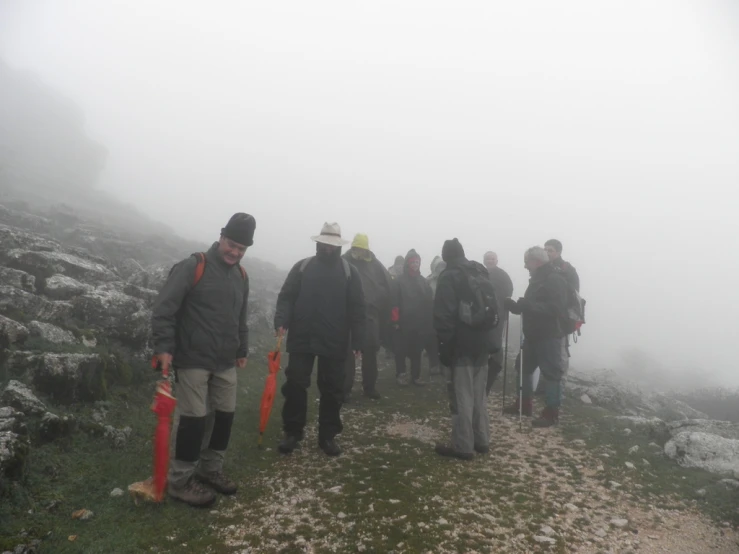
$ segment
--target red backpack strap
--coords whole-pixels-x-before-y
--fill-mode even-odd
[[[245,282],[247,279],[247,274],[245,269],[243,266],[239,265],[239,267],[242,277],[242,278]]]
[[[206,264],[206,258],[205,254],[201,252],[193,255],[197,257],[197,263],[193,283],[193,287],[196,286],[201,279],[204,273]]]

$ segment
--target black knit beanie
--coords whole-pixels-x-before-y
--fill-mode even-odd
[[[245,246],[252,246],[256,223],[254,217],[245,213],[235,213],[230,219],[225,227],[220,231],[223,236]]]
[[[443,261],[448,263],[452,261],[465,256],[464,250],[457,238],[445,241],[442,250],[442,257]]]

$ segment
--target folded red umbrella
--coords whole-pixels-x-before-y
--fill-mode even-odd
[[[145,481],[134,483],[127,488],[137,502],[139,498],[156,502],[160,502],[164,499],[168,473],[170,450],[170,432],[173,414],[176,404],[176,400],[172,393],[172,380],[169,368],[162,370],[162,380],[157,382],[156,390],[151,409],[157,415],[157,423],[154,436],[153,461],[153,475]],[[154,358],[151,365],[156,368],[160,368],[158,360]]]
[[[268,354],[268,374],[266,379],[260,407],[260,418],[258,446],[261,447],[264,433],[266,429],[273,405],[276,392],[277,384],[276,377],[280,370],[281,346],[283,336],[281,331],[278,336],[276,349]]]

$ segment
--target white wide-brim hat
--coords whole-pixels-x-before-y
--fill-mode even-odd
[[[320,235],[311,237],[313,241],[339,247],[349,244],[350,242],[341,238],[341,229],[338,223],[330,223],[325,223],[323,226]]]

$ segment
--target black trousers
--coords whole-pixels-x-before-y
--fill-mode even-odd
[[[410,359],[411,376],[414,381],[420,379],[421,369],[421,358],[425,345],[425,338],[419,331],[407,331],[405,332],[401,330],[398,334],[397,341],[395,347],[396,375],[398,376],[406,373],[406,358]]]
[[[317,382],[320,394],[318,422],[319,430],[319,440],[331,439],[344,430],[339,413],[343,402],[344,370],[345,359],[328,358],[307,353],[291,353],[285,373],[287,379],[281,390],[285,400],[282,411],[284,433],[302,439],[307,417],[307,390],[310,386],[313,367],[317,357],[318,369]]]

